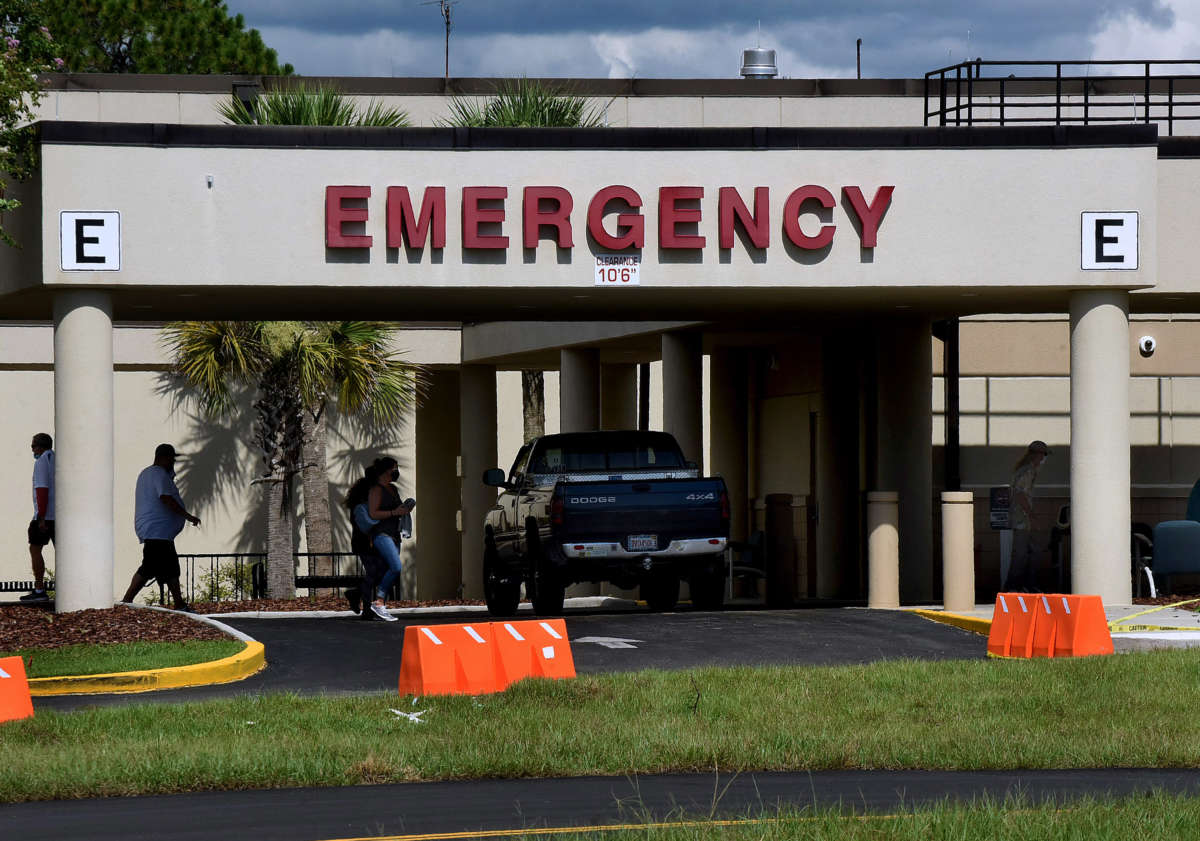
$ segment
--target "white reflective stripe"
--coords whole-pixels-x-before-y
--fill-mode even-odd
[[[1009,613],[1009,609],[1007,605],[1006,601],[1003,596],[999,596],[998,598],[1004,613]]]
[[[443,644],[441,640],[436,636],[430,628],[426,627],[422,627],[421,630],[423,634],[431,640],[434,644],[439,645]]]
[[[554,659],[555,655],[555,650],[553,646],[547,646],[542,648],[542,654],[544,659]]]
[[[0,679],[6,679],[11,678],[11,675],[9,674],[0,667]]]
[[[467,625],[463,627],[467,633],[478,643],[485,644],[486,642],[475,630],[472,626]]]
[[[1023,598],[1023,596],[1018,596],[1018,600],[1020,604],[1023,613],[1028,613],[1028,610]]]
[[[1043,603],[1045,611],[1048,615],[1051,613],[1051,609],[1049,607],[1048,601],[1046,597],[1042,595],[1041,599]]]
[[[1062,601],[1065,613],[1069,615],[1071,612],[1069,606],[1068,600],[1066,596],[1062,596]]]
[[[524,639],[514,627],[509,623],[505,623],[504,626],[506,630],[510,633],[515,640],[520,641],[524,641]]]
[[[540,627],[544,629],[547,633],[556,639],[562,639],[561,635],[554,630],[547,622],[540,622]]]

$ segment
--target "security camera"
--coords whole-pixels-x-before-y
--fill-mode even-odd
[[[1141,356],[1146,357],[1153,355],[1156,349],[1156,341],[1154,337],[1149,335],[1145,335],[1140,337],[1138,341],[1138,348]]]

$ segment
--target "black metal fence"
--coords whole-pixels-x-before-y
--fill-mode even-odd
[[[985,61],[978,59],[927,72],[924,79],[924,125],[961,126],[1051,124],[1158,123],[1163,134],[1175,135],[1178,125],[1200,119],[1200,62],[1185,60],[1143,61]],[[1178,72],[1191,66],[1192,74]]]
[[[266,597],[265,569],[266,553],[229,553],[225,554],[194,554],[180,555],[181,575],[181,587],[188,602],[202,602],[240,601]],[[296,553],[294,557],[298,589],[313,597],[321,588],[339,593],[362,577],[363,570],[360,560],[353,553]],[[330,586],[302,586],[306,580],[318,579],[328,582]],[[160,587],[160,602],[163,596]]]

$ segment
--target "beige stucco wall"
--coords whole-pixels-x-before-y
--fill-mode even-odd
[[[247,399],[228,420],[214,423],[201,417],[165,375],[168,361],[159,345],[157,327],[125,325],[114,331],[115,461],[115,545],[114,597],[120,594],[140,561],[140,549],[133,531],[133,486],[138,472],[152,462],[153,448],[159,442],[172,442],[183,455],[178,465],[178,483],[189,508],[204,520],[201,529],[187,528],[178,538],[177,547],[182,554],[261,552],[265,547],[265,518],[260,487],[249,485],[257,470],[256,457],[247,446],[252,434]],[[0,415],[0,440],[7,442],[5,481],[0,483],[0,580],[29,579],[25,531],[32,511],[28,441],[36,431],[53,433],[52,329],[48,325],[26,324],[0,328],[0,389],[9,409]],[[385,452],[396,455],[402,466],[401,488],[411,493],[415,452],[410,418],[394,430],[371,429],[335,417],[329,440],[330,499],[334,506],[368,460]],[[395,344],[410,361],[426,364],[457,364],[459,351],[458,329],[416,329],[406,331]],[[348,550],[348,525],[339,510],[334,509],[335,551]],[[418,553],[419,537],[404,546],[409,569]],[[297,528],[297,551],[305,551],[303,529]],[[53,568],[53,547],[47,556]]]

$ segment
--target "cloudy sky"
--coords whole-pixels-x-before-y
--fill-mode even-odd
[[[977,56],[989,60],[1200,58],[1200,0],[813,0],[724,0],[608,0],[601,2],[530,0],[460,0],[453,8],[449,71],[455,76],[634,77],[737,77],[742,49],[760,44],[777,50],[780,75],[797,78],[855,76],[855,38],[863,38],[863,77],[918,78],[930,70]],[[440,76],[443,70],[444,26],[437,4],[411,0],[225,0],[287,60],[305,75]]]

